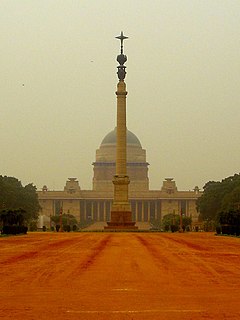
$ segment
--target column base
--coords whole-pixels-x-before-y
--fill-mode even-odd
[[[111,230],[136,230],[139,228],[134,224],[137,222],[133,221],[132,220],[132,215],[131,211],[112,211],[111,214],[111,221],[106,223],[109,225],[107,226],[105,226],[104,229]]]

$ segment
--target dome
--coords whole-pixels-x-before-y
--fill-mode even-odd
[[[115,126],[115,129],[110,132],[106,135],[102,141],[101,146],[103,145],[110,144],[116,144],[117,136],[117,129]],[[137,146],[141,148],[141,144],[139,140],[136,135],[127,129],[127,145],[133,145]]]

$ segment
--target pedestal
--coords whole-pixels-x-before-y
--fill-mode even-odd
[[[132,215],[131,211],[112,211],[111,214],[111,221],[106,223],[109,225],[107,226],[105,226],[104,229],[109,230],[136,230],[139,228],[136,226],[134,221],[132,221]]]

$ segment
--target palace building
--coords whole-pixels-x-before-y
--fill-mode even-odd
[[[161,189],[157,190],[150,190],[149,185],[148,170],[149,164],[146,159],[146,150],[142,148],[141,143],[137,136],[126,128],[126,98],[127,94],[125,81],[127,56],[123,53],[123,41],[129,38],[121,33],[119,37],[115,37],[121,41],[121,53],[116,57],[119,64],[117,68],[118,81],[116,94],[117,96],[117,127],[105,136],[96,152],[96,158],[93,164],[93,173],[92,190],[82,190],[77,178],[69,178],[66,183],[65,188],[61,191],[50,191],[45,185],[38,194],[39,200],[42,209],[40,215],[41,218],[47,217],[49,222],[51,216],[58,215],[60,212],[72,214],[81,222],[88,221],[103,221],[108,222],[108,227],[134,228],[135,222],[140,222],[161,221],[163,216],[170,213],[180,214],[192,217],[193,224],[198,221],[198,214],[196,208],[196,200],[200,195],[199,188],[195,187],[193,191],[179,191],[173,178],[166,178],[163,182]]]
[[[99,147],[96,151],[96,158],[93,164],[93,169],[92,190],[82,190],[77,178],[68,178],[62,191],[54,191],[48,190],[47,186],[43,186],[42,190],[38,191],[38,195],[41,208],[40,216],[50,217],[59,214],[61,208],[64,213],[69,213],[75,216],[78,221],[109,221],[111,209],[113,201],[113,192],[114,190],[112,181],[115,173],[116,159],[116,128],[104,137]],[[127,129],[127,173],[130,179],[129,190],[129,199],[131,206],[133,221],[139,222],[142,221],[149,222],[153,220],[161,220],[163,216],[170,213],[181,214],[192,217],[193,223],[197,223],[198,217],[198,213],[196,209],[196,200],[201,194],[197,186],[191,191],[179,191],[175,181],[171,178],[166,178],[162,184],[161,189],[157,190],[150,190],[149,185],[148,170],[149,164],[146,159],[146,150],[142,148],[141,142],[135,134]]]

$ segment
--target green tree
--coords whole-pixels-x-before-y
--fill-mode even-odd
[[[74,225],[78,225],[77,219],[75,218],[76,217],[70,214],[64,214],[66,213],[62,214],[62,222],[63,228],[67,229],[66,228],[67,224],[68,225],[72,228]],[[52,221],[56,224],[54,225],[59,225],[60,223],[60,215],[56,215],[51,217],[51,221]]]
[[[36,221],[38,219],[40,207],[37,194],[37,188],[31,183],[32,184],[28,184],[23,188],[22,197],[23,205],[21,206],[25,209],[26,213],[25,218],[29,223],[32,220]]]
[[[237,209],[240,203],[240,186],[236,186],[231,192],[225,194],[222,200],[222,202],[221,209],[224,211],[228,211],[232,210]]]
[[[202,195],[197,201],[197,208],[199,212],[200,210],[200,219],[205,220],[215,220],[221,206],[221,201],[222,195],[220,182],[217,182],[211,181],[207,183],[206,183],[204,187],[203,186],[204,191]]]
[[[2,210],[0,213],[0,221],[2,222],[3,226],[9,225],[11,225],[9,226],[16,225],[22,226],[24,222],[24,216],[26,212],[22,209],[13,210],[9,209],[10,210]]]
[[[205,184],[204,189],[203,195],[197,200],[197,208],[200,213],[199,218],[204,221],[213,221],[218,222],[218,214],[222,211],[226,211],[234,209],[239,205],[240,201],[240,174],[236,174],[233,176],[228,177],[219,182],[211,181]]]
[[[222,232],[224,234],[230,234],[239,236],[240,234],[240,210],[230,210],[224,212],[224,211],[219,213],[219,222],[221,226]]]
[[[150,224],[151,222],[151,229],[156,230],[161,230],[161,221],[158,219],[151,219]]]
[[[36,191],[36,187],[32,184],[28,184],[24,188],[21,183],[17,178],[4,176],[0,176],[0,211],[7,210],[23,210],[23,218],[25,223],[29,224],[30,222],[38,219],[38,213],[40,209],[38,198]]]
[[[175,226],[179,229],[180,223],[180,215],[170,213],[172,214],[168,214],[163,217],[162,222],[163,228],[166,229],[166,226],[170,226],[169,227],[174,225]],[[182,222],[183,226],[188,227],[186,226],[191,226],[192,220],[192,218],[184,215],[182,217]]]

